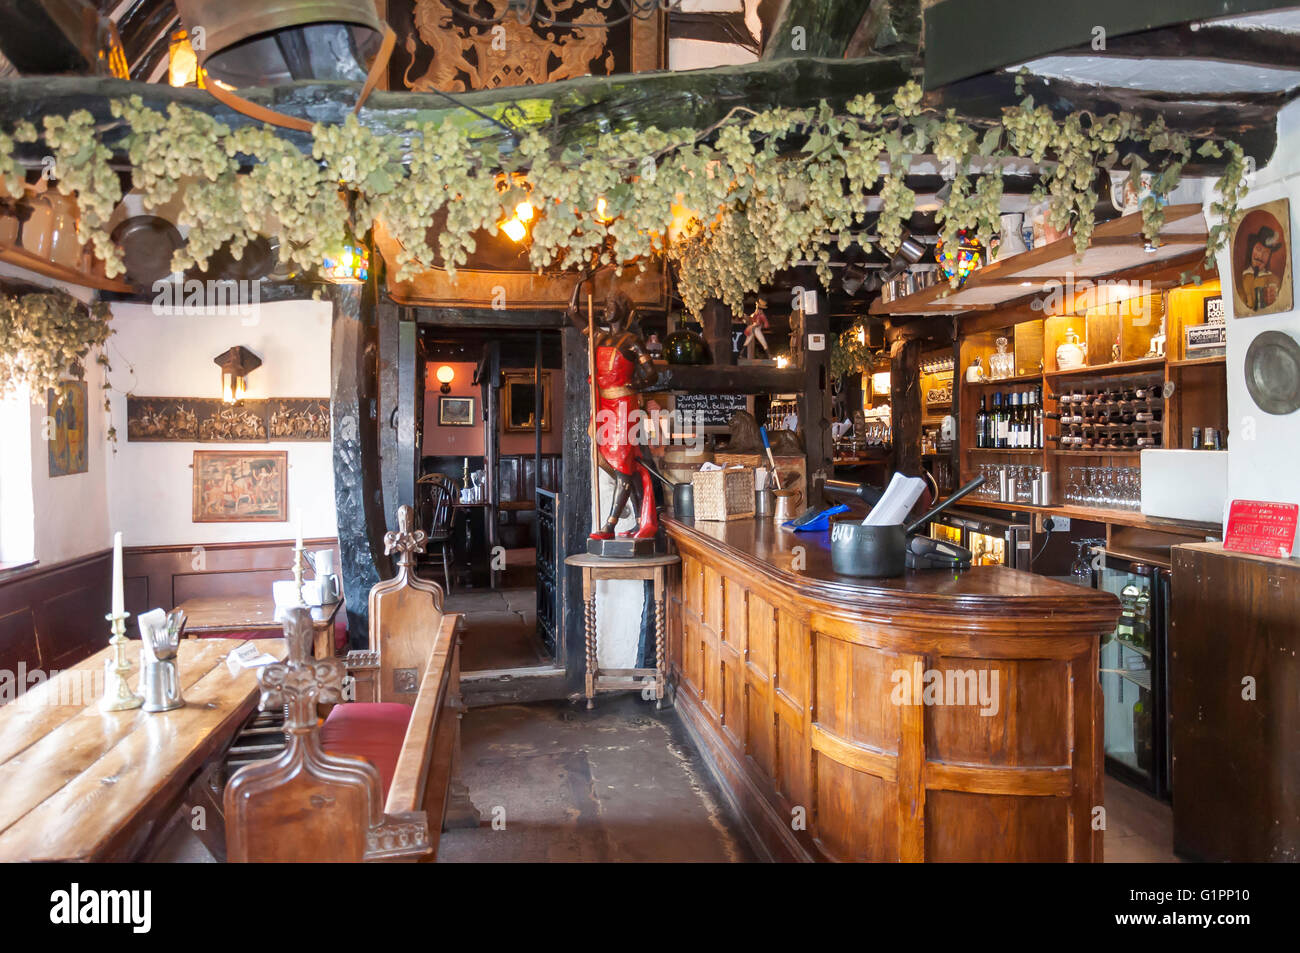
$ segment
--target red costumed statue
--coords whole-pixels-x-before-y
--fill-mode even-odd
[[[615,527],[630,497],[640,520],[636,532],[621,534],[639,539],[653,538],[659,528],[650,471],[642,461],[637,436],[640,427],[639,416],[633,421],[633,414],[641,409],[640,387],[655,383],[659,375],[634,328],[634,312],[629,298],[623,292],[614,292],[606,302],[603,329],[596,330],[594,360],[597,397],[595,433],[600,465],[615,478],[615,492],[609,514],[601,528],[590,535],[594,539],[613,539]]]

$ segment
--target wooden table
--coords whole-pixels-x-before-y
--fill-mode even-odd
[[[274,600],[269,597],[247,596],[194,597],[175,607],[186,614],[185,635],[193,637],[252,631],[282,632],[282,621],[276,615]],[[314,635],[314,658],[326,658],[335,656],[334,628],[336,616],[343,604],[342,600],[320,606],[309,607],[313,619]]]
[[[232,677],[225,663],[227,654],[245,642],[234,639],[182,640],[178,653],[184,708],[152,714],[137,710],[107,713],[97,707],[103,688],[102,672],[112,650],[106,648],[0,708],[0,861],[125,861],[145,858],[198,772],[211,759],[220,757],[258,703],[259,691],[256,670],[244,670]],[[282,660],[288,652],[283,639],[258,640],[257,649]],[[127,647],[127,658],[136,668],[132,681],[139,675],[139,640]]]
[[[680,557],[671,554],[629,558],[610,558],[581,553],[566,557],[566,565],[579,567],[582,572],[585,615],[586,663],[585,691],[588,709],[594,708],[594,698],[598,691],[639,690],[645,687],[638,679],[653,678],[656,706],[661,708],[664,695],[666,663],[665,596],[667,567],[680,562]],[[655,606],[654,618],[656,663],[654,668],[600,669],[598,662],[598,625],[596,611],[595,582],[602,579],[613,579],[653,581]]]

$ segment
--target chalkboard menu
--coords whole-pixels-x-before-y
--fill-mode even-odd
[[[684,413],[694,413],[698,412],[703,414],[702,426],[717,427],[726,426],[735,412],[748,410],[747,397],[743,394],[678,394],[675,399],[675,409]]]

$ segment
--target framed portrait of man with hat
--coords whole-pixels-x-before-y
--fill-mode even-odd
[[[1280,199],[1248,210],[1233,229],[1230,246],[1232,259],[1235,317],[1246,317],[1290,311],[1294,306],[1290,234],[1289,199]]]

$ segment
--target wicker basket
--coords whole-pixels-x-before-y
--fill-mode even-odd
[[[726,470],[698,471],[692,475],[695,520],[726,521],[753,517],[755,512],[755,489],[754,470],[749,468]]]

